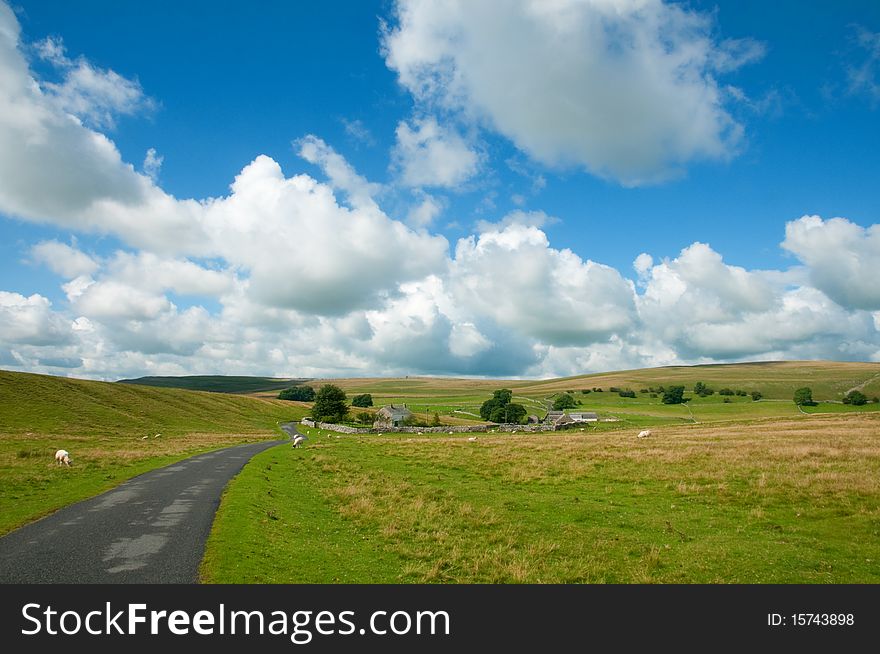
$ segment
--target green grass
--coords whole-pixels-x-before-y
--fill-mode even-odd
[[[263,391],[279,391],[290,387],[305,380],[242,376],[228,376],[216,375],[214,376],[150,376],[133,379],[122,379],[117,383],[167,388],[174,388],[223,393],[253,393]]]
[[[200,452],[244,442],[281,437],[277,422],[300,418],[307,410],[302,404],[234,396],[76,380],[48,376],[0,371],[0,535],[67,504],[98,494],[137,474]],[[74,462],[70,468],[55,466],[54,452],[61,447],[70,451]]]
[[[543,583],[879,583],[880,578],[880,415],[867,413],[659,427],[651,438],[638,441],[630,429],[599,433],[544,434],[536,436],[480,435],[475,443],[465,437],[396,435],[388,437],[337,436],[313,429],[306,449],[275,448],[257,456],[227,489],[201,570],[204,581],[224,583],[366,582]]]

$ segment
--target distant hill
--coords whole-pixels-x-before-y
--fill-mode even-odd
[[[564,391],[578,392],[585,388],[602,387],[606,391],[612,386],[639,389],[649,386],[681,384],[691,389],[698,380],[719,389],[725,386],[761,391],[766,398],[791,400],[794,389],[803,386],[810,386],[817,398],[839,401],[849,389],[857,388],[869,396],[880,395],[880,363],[863,362],[809,361],[774,361],[727,364],[712,364],[689,366],[672,366],[600,373],[541,380],[460,379],[444,377],[369,378],[355,378],[327,380],[340,386],[348,393],[371,393],[380,400],[386,397],[402,402],[407,398],[457,396],[484,396],[499,388],[511,388],[518,396],[546,397]]]
[[[213,376],[149,376],[132,379],[119,380],[118,383],[139,385],[163,388],[174,388],[221,393],[230,393],[241,394],[270,391],[278,391],[309,380],[303,379],[284,379],[265,377],[212,375]]]

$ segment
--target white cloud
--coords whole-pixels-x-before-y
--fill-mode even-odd
[[[456,302],[475,314],[489,317],[498,325],[547,344],[558,345],[584,345],[608,339],[612,334],[625,332],[632,326],[635,315],[633,286],[614,269],[592,261],[584,261],[570,250],[557,250],[550,247],[546,235],[536,227],[510,223],[494,231],[485,231],[477,237],[462,238],[457,245],[450,271],[450,288]]]
[[[45,265],[57,274],[69,279],[84,275],[88,275],[97,270],[99,265],[92,257],[73,247],[53,240],[40,242],[31,248],[31,256],[34,261]]]
[[[0,291],[0,346],[14,344],[26,344],[35,346],[56,345],[66,343],[70,340],[70,323],[51,309],[51,301],[37,293],[28,297],[15,293]]]
[[[480,157],[459,134],[449,129],[441,127],[435,118],[415,119],[411,125],[404,122],[399,123],[396,130],[397,141],[393,154],[395,165],[399,168],[401,180],[404,185],[414,187],[442,187],[453,188],[465,182],[476,174],[479,167]]]
[[[346,193],[355,207],[378,211],[374,198],[381,190],[381,185],[371,183],[357,173],[349,163],[322,140],[312,135],[308,135],[298,142],[300,156],[310,163],[318,165],[331,182],[334,188]]]
[[[155,182],[157,179],[162,165],[164,161],[164,157],[157,154],[157,151],[153,148],[148,148],[142,167],[145,174]]]
[[[809,276],[813,285],[843,307],[853,309],[880,310],[880,286],[875,282],[880,265],[880,224],[864,228],[843,218],[822,219],[818,216],[805,216],[786,224],[785,239],[781,246],[796,255],[809,269]]]
[[[649,268],[645,266],[641,274],[645,290],[638,300],[641,328],[639,337],[645,345],[645,351],[671,349],[674,359],[694,362],[751,358],[848,358],[869,356],[866,350],[846,353],[841,348],[842,341],[877,341],[878,334],[870,323],[870,315],[863,312],[849,312],[837,307],[819,290],[799,285],[800,274],[748,270],[727,264],[706,244],[695,243],[682,251],[676,259],[663,261]]]
[[[442,212],[444,210],[445,204],[442,199],[426,193],[420,194],[421,201],[410,209],[407,215],[407,222],[411,225],[418,228],[428,228]]]
[[[542,211],[530,211],[516,210],[504,216],[501,220],[494,222],[482,220],[478,221],[475,226],[478,232],[487,232],[503,230],[507,227],[516,225],[520,226],[533,227],[540,229],[561,222],[558,218],[549,215]]]
[[[846,69],[850,93],[865,93],[875,106],[880,100],[880,33],[872,32],[860,26],[855,26],[855,41],[860,51],[861,59],[858,63],[849,65]]]
[[[753,40],[713,42],[711,16],[658,0],[560,0],[552,2],[525,0],[398,0],[396,26],[384,32],[385,61],[420,104],[455,111],[510,138],[522,150],[547,165],[579,165],[594,173],[633,186],[675,176],[690,160],[726,159],[736,151],[743,129],[729,114],[714,74],[758,59],[763,51]]]
[[[347,135],[353,139],[356,143],[360,143],[369,146],[374,146],[376,141],[370,130],[366,126],[360,119],[350,120],[342,118],[341,121]]]
[[[38,56],[54,66],[64,76],[61,83],[44,82],[42,87],[47,96],[55,101],[61,109],[98,128],[113,129],[116,115],[131,115],[155,109],[155,102],[144,94],[140,83],[136,80],[130,80],[111,70],[105,70],[95,67],[82,56],[74,60],[67,57],[64,45],[60,38],[49,37],[35,45]]]

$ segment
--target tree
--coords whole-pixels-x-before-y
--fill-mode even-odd
[[[501,389],[493,392],[493,399],[499,400],[503,406],[504,405],[509,404],[512,400],[512,391],[508,389]]]
[[[735,393],[732,389],[728,388],[722,388],[722,389],[718,391],[719,395],[726,396],[733,396]]]
[[[368,394],[363,394],[354,396],[351,401],[351,405],[355,407],[369,407],[373,406],[373,402],[371,394],[367,393]]]
[[[310,402],[315,400],[315,390],[310,386],[295,386],[290,388],[282,390],[278,395],[278,399],[296,401]]]
[[[567,409],[576,408],[576,403],[573,397],[566,393],[564,393],[555,399],[553,405],[553,409],[558,411]]]
[[[662,402],[665,404],[678,404],[683,403],[685,387],[680,385],[678,386],[669,386],[663,393]]]
[[[701,397],[706,397],[711,395],[715,393],[714,389],[710,388],[702,382],[697,382],[694,386],[694,394]]]
[[[359,412],[356,416],[357,421],[363,424],[370,424],[374,422],[374,417],[372,413],[366,412]]]
[[[431,426],[439,426],[442,424],[440,418],[439,413],[435,411],[432,417]]]
[[[323,421],[342,421],[348,413],[348,407],[346,404],[346,395],[344,391],[337,386],[330,384],[326,384],[317,392],[312,411],[313,416],[316,420]]]
[[[496,409],[504,405],[497,399],[493,398],[485,401],[480,408],[480,415],[483,420],[489,421],[491,420],[491,416]]]
[[[618,392],[618,393],[620,397],[629,398],[635,398],[636,396],[636,392],[630,389],[625,389],[627,390],[622,390]]]
[[[802,387],[795,391],[793,399],[796,405],[801,406],[815,406],[816,403],[813,401],[811,388],[807,387]]]
[[[761,399],[762,399],[763,396],[761,392],[757,391],[752,391],[750,394],[753,401],[757,401]]]
[[[851,404],[855,406],[861,406],[867,404],[868,398],[864,394],[857,390],[851,390],[843,399],[844,404]]]

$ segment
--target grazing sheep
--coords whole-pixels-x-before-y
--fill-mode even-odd
[[[644,438],[648,437],[652,435],[652,432],[649,430],[644,430],[639,433],[637,437],[640,438]]]
[[[477,437],[476,436],[472,436],[467,439],[469,442],[473,442],[477,441]]]
[[[68,451],[63,449],[59,449],[55,454],[55,459],[59,466],[63,464],[69,466],[72,460],[71,459]]]
[[[301,447],[304,441],[305,441],[305,437],[301,435],[297,435],[293,440],[293,444],[292,447],[295,448]]]

